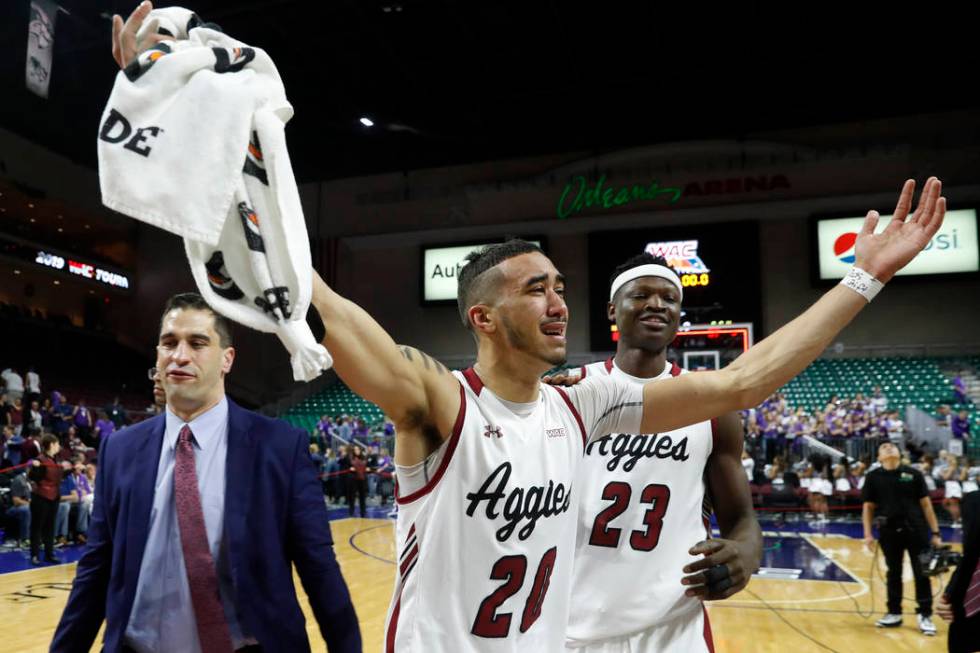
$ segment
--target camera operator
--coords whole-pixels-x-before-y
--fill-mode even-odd
[[[972,492],[964,495],[962,504],[963,532],[963,557],[956,571],[953,575],[937,607],[937,614],[947,622],[951,622],[948,640],[948,650],[952,653],[963,653],[980,650],[980,492]]]
[[[887,564],[887,614],[875,623],[879,627],[899,627],[902,622],[902,564],[904,552],[908,551],[915,580],[916,598],[918,606],[918,627],[923,634],[931,636],[936,635],[936,628],[931,619],[932,597],[930,581],[923,573],[919,555],[931,542],[934,547],[941,544],[937,522],[922,474],[912,467],[900,464],[900,453],[898,447],[889,441],[879,445],[878,457],[881,467],[868,473],[862,492],[864,540],[869,549],[873,546],[872,517],[877,512],[880,544]]]

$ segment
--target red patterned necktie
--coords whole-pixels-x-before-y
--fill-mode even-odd
[[[968,618],[980,613],[980,562],[979,560],[977,566],[973,573],[967,590],[964,599],[964,610],[965,614]]]
[[[192,440],[193,435],[188,425],[184,425],[179,434],[176,450],[174,474],[174,487],[178,524],[187,577],[201,648],[204,653],[233,652],[229,629],[221,603],[216,569],[209,547],[198,485]]]

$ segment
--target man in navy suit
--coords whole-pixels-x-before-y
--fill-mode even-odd
[[[106,622],[104,649],[107,653],[224,652],[238,651],[293,652],[311,650],[293,583],[291,565],[295,565],[330,653],[362,650],[356,614],[334,555],[322,490],[308,452],[308,435],[281,422],[244,410],[225,397],[224,380],[235,360],[228,321],[213,311],[198,294],[188,293],[171,298],[163,314],[156,360],[168,406],[165,413],[118,432],[101,447],[88,544],[78,567],[72,591],[50,648],[54,651],[89,651],[104,618]]]

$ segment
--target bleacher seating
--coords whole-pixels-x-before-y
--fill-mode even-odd
[[[306,398],[288,409],[281,417],[296,427],[309,431],[313,430],[321,416],[326,415],[333,417],[344,414],[348,415],[359,416],[369,424],[374,423],[382,419],[383,413],[376,405],[365,400],[354,393],[345,385],[338,381],[320,393]]]
[[[954,412],[965,408],[969,413],[976,432],[980,432],[980,412],[974,403],[955,404],[951,382],[941,371],[940,366],[949,359],[937,358],[892,358],[818,359],[780,390],[791,406],[812,410],[822,409],[832,395],[852,398],[857,391],[869,396],[875,386],[880,386],[889,403],[889,409],[899,409],[908,405],[914,405],[934,415],[941,404],[949,404]],[[966,361],[974,367],[980,366],[980,358],[974,357]]]

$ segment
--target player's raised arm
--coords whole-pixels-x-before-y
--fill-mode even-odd
[[[662,432],[708,419],[726,412],[756,406],[772,393],[802,371],[826,349],[837,335],[869,302],[880,285],[888,281],[926,246],[941,226],[946,211],[946,200],[941,195],[941,182],[933,177],[926,182],[916,211],[909,216],[914,188],[914,180],[906,181],[890,224],[879,234],[873,233],[879,217],[876,211],[869,211],[857,240],[855,267],[842,284],[832,289],[805,312],[750,349],[723,370],[686,375],[645,385],[643,393],[644,407],[641,430],[645,433]]]
[[[399,436],[397,456],[400,464],[413,464],[423,459],[432,447],[418,441],[414,447],[411,440],[431,440],[436,444],[450,433],[458,412],[461,398],[459,383],[446,367],[419,350],[397,346],[387,332],[363,309],[335,292],[314,271],[312,305],[316,308],[325,326],[326,333],[323,343],[333,356],[334,368],[343,381],[356,393],[365,399],[378,405],[395,422]],[[411,438],[420,434],[425,438]]]

